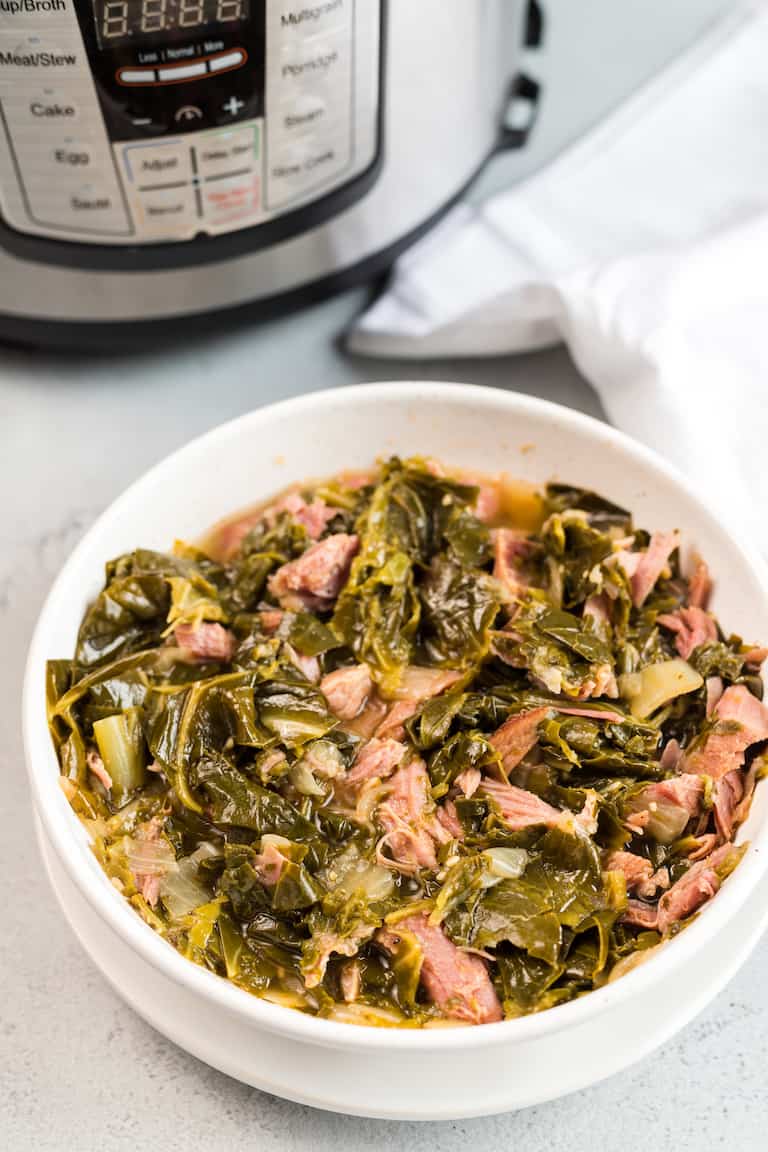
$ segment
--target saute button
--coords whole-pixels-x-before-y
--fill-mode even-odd
[[[213,133],[200,137],[196,146],[196,152],[198,171],[201,177],[208,178],[241,172],[252,168],[258,156],[259,148],[259,130],[257,124],[246,128]]]
[[[32,216],[36,222],[85,232],[104,234],[127,234],[130,230],[121,197],[114,187],[114,182],[106,178],[103,183],[97,180],[72,187],[65,181],[42,184],[24,182]]]
[[[125,146],[124,157],[125,170],[129,181],[141,188],[146,188],[186,182],[192,178],[191,156],[189,146],[181,141],[171,141],[167,143],[144,143]]]

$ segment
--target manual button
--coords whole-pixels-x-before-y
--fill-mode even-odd
[[[245,128],[212,132],[201,137],[195,148],[198,174],[204,179],[208,179],[246,172],[253,168],[259,153],[259,135],[258,126],[254,125]]]
[[[194,235],[200,228],[195,190],[191,187],[147,189],[134,194],[134,209],[140,232],[155,239],[181,239]]]

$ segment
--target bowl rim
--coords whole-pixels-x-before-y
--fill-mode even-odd
[[[596,444],[620,450],[665,483],[681,491],[728,538],[737,560],[751,572],[768,597],[768,565],[750,542],[741,539],[707,504],[678,470],[651,449],[609,425],[575,410],[535,397],[490,387],[439,381],[385,381],[310,392],[256,408],[194,438],[141,474],[103,511],[74,548],[52,584],[39,615],[28,653],[23,684],[22,723],[26,763],[35,808],[58,859],[85,898],[120,939],[169,979],[253,1026],[313,1045],[351,1050],[431,1051],[464,1050],[542,1038],[582,1024],[643,993],[692,959],[750,898],[768,869],[768,818],[764,821],[728,882],[692,923],[646,962],[613,983],[535,1015],[474,1027],[415,1028],[356,1025],[319,1018],[260,998],[186,959],[148,926],[108,880],[91,853],[79,821],[58,787],[58,773],[50,772],[53,751],[44,717],[44,676],[48,626],[58,598],[104,524],[147,487],[173,472],[180,461],[204,456],[211,446],[266,426],[273,420],[351,404],[373,407],[381,401],[457,401],[492,410],[509,420],[520,414],[534,416],[591,437]]]

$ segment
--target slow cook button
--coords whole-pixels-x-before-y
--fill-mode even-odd
[[[192,235],[200,228],[194,189],[190,187],[154,189],[139,192],[135,199],[137,223],[140,233],[157,238],[176,238]]]
[[[246,128],[214,133],[200,138],[196,146],[196,153],[198,172],[201,177],[209,178],[238,173],[251,169],[258,158],[259,148],[259,129],[256,124]]]
[[[252,173],[246,176],[239,176],[211,181],[202,186],[203,210],[206,227],[215,232],[237,227],[256,219],[260,211],[260,185],[257,173]]]
[[[172,141],[167,143],[144,143],[126,146],[124,150],[124,164],[128,180],[140,188],[145,188],[189,181],[192,176],[191,155],[189,146],[181,141]]]
[[[309,139],[285,148],[270,164],[268,176],[269,206],[271,207],[303,194],[341,173],[349,162],[349,141],[344,134],[337,139],[326,141]]]

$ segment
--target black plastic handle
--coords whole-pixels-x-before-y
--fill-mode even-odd
[[[518,149],[525,146],[536,122],[542,90],[540,83],[526,72],[520,71],[512,78],[506,97],[503,119],[499,135],[498,148],[504,150]],[[544,40],[545,30],[544,11],[540,0],[527,0],[523,45],[528,50],[541,48]]]

